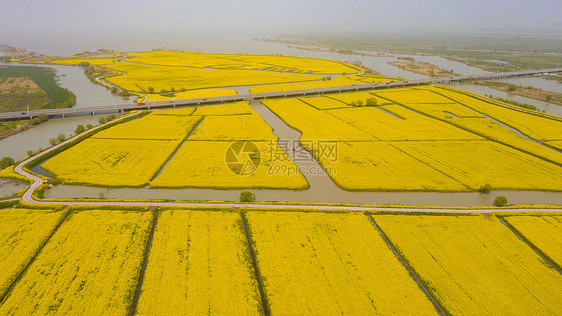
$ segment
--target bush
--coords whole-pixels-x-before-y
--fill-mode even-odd
[[[15,162],[13,158],[9,157],[3,157],[0,161],[0,169],[4,169],[14,164],[15,164]]]
[[[53,137],[54,138],[51,138],[50,137],[49,142],[52,146],[56,145],[57,141],[57,139]]]
[[[240,201],[243,202],[251,202],[255,201],[255,194],[252,193],[248,191],[242,191],[240,195]]]
[[[507,200],[505,196],[497,196],[494,201],[494,205],[497,206],[501,207],[506,205],[507,204]]]
[[[375,106],[377,105],[377,101],[376,98],[368,98],[366,101],[366,105],[369,106]]]
[[[65,140],[66,139],[66,135],[64,134],[59,134],[57,137],[58,141],[61,142]]]
[[[108,115],[106,119],[107,122],[109,122],[115,119],[117,117],[113,114],[109,115]]]
[[[85,127],[83,125],[79,124],[78,126],[77,124],[77,127],[74,132],[76,135],[80,134],[85,131]]]
[[[28,150],[27,152],[27,156],[29,157],[33,156],[34,152],[32,150]]]
[[[91,124],[87,124],[86,127],[88,130],[94,127],[93,126],[92,124]]]
[[[33,125],[37,125],[41,123],[41,119],[38,117],[36,117],[32,119],[31,122]]]
[[[479,188],[479,192],[483,193],[487,193],[486,194],[491,192],[492,188],[492,186],[488,183],[484,185]]]
[[[43,122],[48,121],[49,119],[48,115],[44,114],[39,115],[38,117],[42,123]]]
[[[106,121],[105,117],[100,117],[98,120],[99,124],[105,124],[106,122]]]

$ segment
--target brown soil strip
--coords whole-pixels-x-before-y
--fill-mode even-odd
[[[157,223],[159,212],[155,210],[157,207],[150,207],[149,211],[153,212],[153,220],[151,230],[147,241],[146,246],[144,253],[142,267],[139,274],[137,286],[134,298],[131,307],[129,311],[129,315],[135,315],[136,311],[142,290],[143,281],[148,262],[148,258],[151,248],[154,235],[155,229]]]
[[[499,216],[498,218],[500,222],[508,228],[511,232],[517,236],[517,238],[524,242],[528,246],[548,265],[561,274],[562,274],[562,268],[553,260],[546,254],[538,248],[531,242],[513,226],[507,221],[502,217]]]
[[[56,225],[51,232],[39,246],[36,251],[31,257],[28,263],[22,269],[17,276],[9,286],[4,294],[0,299],[0,305],[2,305],[9,296],[17,284],[25,274],[29,268],[39,255],[42,251],[46,245],[58,230],[64,222],[70,213],[70,211],[66,210],[69,206],[65,206],[60,212],[65,212],[61,217],[59,221]]]
[[[240,214],[245,234],[247,242],[250,257],[254,271],[254,273],[258,286],[261,302],[262,311],[263,315],[269,316],[271,314],[268,302],[265,295],[264,287],[253,247],[253,242],[250,231],[248,223],[244,213],[240,211]]]
[[[378,226],[374,220],[369,214],[365,214],[372,225],[377,231],[381,237],[394,254],[396,258],[400,261],[411,277],[418,285],[423,292],[433,305],[437,312],[441,315],[449,315],[445,310],[431,293],[416,273],[409,264],[398,251],[394,245],[387,236],[382,229]]]

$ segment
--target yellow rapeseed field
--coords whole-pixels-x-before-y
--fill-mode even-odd
[[[483,137],[468,132],[451,125],[422,115],[398,105],[386,105],[379,107],[364,107],[332,110],[328,114],[334,116],[345,122],[370,135],[375,139],[388,141],[393,140],[479,140]],[[324,118],[320,119],[321,124]]]
[[[231,115],[250,114],[255,113],[247,101],[238,102],[218,105],[200,106],[198,107],[193,115],[197,116],[201,116],[206,115],[204,116],[225,115]]]
[[[277,212],[252,212],[247,213],[255,248],[258,264],[264,283],[264,288],[272,314],[294,315],[301,314],[331,315],[350,314],[364,315],[375,314],[436,314],[432,305],[393,254],[363,214],[340,214]]]
[[[277,139],[272,133],[272,128],[256,113],[248,115],[216,116],[205,116],[201,123],[189,138],[191,140],[210,140],[231,141],[240,140],[263,141],[277,141]]]
[[[556,140],[554,141],[549,141],[545,142],[546,144],[555,148],[559,148],[557,149],[562,150],[562,140]]]
[[[268,92],[285,91],[307,89],[312,89],[329,87],[340,86],[346,86],[354,84],[361,84],[366,82],[361,81],[365,78],[354,76],[341,76],[332,80],[322,81],[321,78],[317,78],[317,81],[299,82],[285,83],[281,84],[261,85],[256,86],[249,89],[250,93],[259,93]],[[380,81],[389,81],[386,79],[382,79],[381,77]]]
[[[64,213],[60,211],[42,210],[14,209],[4,209],[0,211],[0,267],[0,298],[4,295],[9,286],[30,260],[33,255],[37,252],[39,247],[46,239],[60,221]]]
[[[345,93],[335,93],[325,94],[326,98],[334,99],[345,103],[349,105],[362,106],[367,106],[367,100],[371,99],[375,100],[377,106],[387,104],[391,104],[392,102],[382,98],[376,96],[368,92],[354,92],[350,93],[349,92]],[[361,104],[358,103],[361,102]]]
[[[421,141],[419,142],[395,142],[391,144],[408,155],[462,183],[475,190],[487,183],[491,184],[494,189],[549,190],[562,191],[562,167],[556,165],[500,144],[489,141],[459,141],[433,142]]]
[[[78,211],[66,220],[44,248],[0,307],[0,314],[32,314],[43,315],[53,313],[66,315],[71,314],[93,315],[108,314],[127,314],[132,301],[142,263],[144,247],[150,227],[152,216],[149,212],[131,211],[111,211],[94,210],[90,211]]]
[[[560,266],[562,266],[562,216],[510,216],[505,218],[509,223],[517,229],[521,234]]]
[[[149,92],[149,87],[154,88],[154,91],[159,92],[163,89],[169,91],[173,88],[177,90],[186,89],[205,89],[210,88],[253,85],[318,80],[319,76],[291,73],[283,73],[249,70],[227,69],[195,69],[187,67],[155,66],[142,64],[124,63],[113,63],[110,68],[127,74],[121,75],[106,78],[106,80],[122,88],[136,92]]]
[[[501,142],[519,149],[562,164],[562,153],[528,139],[522,137],[511,130],[487,118],[451,118],[447,120],[453,124],[484,136],[489,139]]]
[[[218,89],[204,89],[192,90],[181,92],[168,93],[163,95],[155,94],[146,94],[147,98],[145,101],[144,96],[137,99],[137,102],[143,102],[147,103],[152,102],[165,101],[187,99],[200,98],[213,97],[233,95],[237,94],[236,90],[230,89]]]
[[[197,124],[199,118],[195,117],[172,115],[162,115],[165,111],[158,111],[141,118],[124,123],[116,125],[110,128],[97,133],[91,137],[97,139],[132,139],[155,140],[181,140],[185,138]]]
[[[449,97],[462,104],[502,122],[518,130],[522,133],[538,141],[553,140],[558,140],[562,139],[562,122],[525,113],[512,109],[506,108],[487,102],[482,101],[468,95],[463,91],[450,88],[446,88],[432,87],[433,91],[437,91]]]
[[[318,97],[317,95],[313,97],[303,97],[299,98],[299,100],[319,110],[329,110],[341,108],[349,108],[350,106],[343,102],[323,96]]]
[[[324,111],[320,111],[305,103],[297,99],[270,99],[260,101],[275,113],[290,126],[304,133],[300,139],[313,140],[311,139],[332,140],[367,141],[375,140],[372,136],[342,120],[335,117]]]
[[[293,72],[325,74],[354,73],[358,72],[359,68],[353,65],[343,62],[311,58],[305,58],[289,56],[267,55],[227,54],[211,54],[190,52],[164,51],[147,52],[127,54],[127,60],[131,62],[155,65],[174,66],[188,66],[202,68],[229,69],[244,69],[283,72]]]
[[[494,217],[484,216],[451,216],[383,215],[378,215],[373,218],[414,269],[429,286],[429,288],[449,313],[470,315],[499,314],[522,315],[557,315],[562,308],[562,276],[556,271],[545,264],[539,256]]]
[[[219,314],[243,315],[258,314],[260,307],[259,294],[248,254],[246,240],[240,222],[240,214],[231,212],[195,211],[179,209],[161,211],[159,216],[146,270],[141,294],[137,311],[139,315],[181,314],[188,315]]]
[[[333,160],[325,156],[321,156],[320,163],[326,168],[335,168],[336,172],[330,175],[339,186],[347,190],[383,190],[398,191],[402,190],[417,191],[431,190],[436,191],[465,191],[469,189],[466,185],[420,161],[412,156],[405,154],[390,143],[386,142],[339,142],[337,149],[337,159]]]
[[[133,139],[105,139],[89,138],[48,160],[41,167],[54,175],[65,183],[86,184],[91,184],[105,186],[142,186],[148,183],[177,147],[180,141]]]
[[[63,64],[78,65],[84,62],[86,62],[93,66],[100,65],[109,65],[114,63],[118,61],[112,58],[97,58],[93,57],[91,58],[85,57],[87,58],[81,58],[71,57],[69,58],[65,58],[48,60],[48,63],[59,64]]]
[[[432,92],[428,90],[424,87],[420,88],[405,88],[382,90],[377,90],[373,92],[373,94],[392,101],[403,104],[417,103],[440,104],[445,104],[453,102],[453,101],[445,97]]]
[[[308,187],[307,182],[295,165],[279,146],[275,138],[275,142],[255,142],[261,154],[260,164],[253,174],[239,175],[232,172],[227,165],[225,158],[228,149],[232,142],[228,141],[186,141],[160,175],[150,183],[151,187],[165,187],[169,188],[178,187],[221,188],[227,189],[238,188],[261,188],[284,189],[304,189]],[[240,156],[240,162],[248,161],[247,155]],[[274,160],[270,160],[270,153],[277,155]],[[277,168],[281,169],[287,172],[277,172]]]

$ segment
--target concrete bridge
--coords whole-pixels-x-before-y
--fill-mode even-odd
[[[399,87],[454,83],[469,79],[476,79],[485,80],[536,75],[562,72],[562,68],[553,68],[551,69],[529,70],[501,73],[492,73],[473,75],[465,75],[415,80],[403,80],[397,81],[339,86],[319,88],[272,92],[201,98],[187,99],[180,99],[172,101],[168,101],[148,102],[142,105],[134,103],[87,107],[79,107],[55,109],[45,109],[29,111],[11,112],[0,113],[0,121],[23,119],[27,119],[36,117],[42,114],[52,117],[59,117],[85,115],[89,115],[137,110],[143,110],[157,108],[166,108],[178,106],[197,105],[205,105],[248,100],[254,100],[270,98],[290,97],[299,96],[321,94],[333,92],[348,92],[365,90],[386,89]]]

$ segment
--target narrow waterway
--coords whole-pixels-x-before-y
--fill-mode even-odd
[[[27,187],[27,184],[23,183],[24,182],[15,181],[8,179],[0,179],[0,199],[7,198],[12,196],[16,194],[21,190]]]
[[[274,129],[274,134],[282,140],[297,144],[296,150],[299,154],[299,158],[296,162],[297,166],[306,173],[313,169],[315,175],[306,174],[306,178],[310,185],[309,189],[300,191],[282,190],[251,190],[256,196],[256,200],[261,202],[274,201],[280,202],[331,203],[370,204],[398,204],[418,206],[491,206],[496,195],[505,195],[510,203],[517,204],[562,204],[562,193],[558,192],[524,191],[513,191],[499,190],[486,195],[472,192],[460,193],[418,192],[358,192],[346,191],[338,187],[327,174],[317,171],[323,170],[316,160],[300,147],[296,141],[302,137],[300,133],[287,125],[262,103],[252,102],[251,107]],[[116,188],[103,188],[68,185],[59,185],[45,192],[45,197],[50,198],[97,198],[134,199],[200,200],[238,201],[241,190],[185,189]],[[289,157],[294,157],[291,148],[284,148]],[[303,157],[303,153],[309,156]]]

